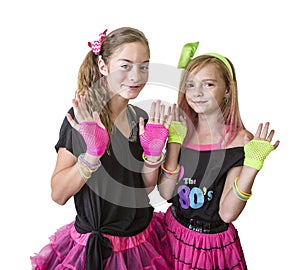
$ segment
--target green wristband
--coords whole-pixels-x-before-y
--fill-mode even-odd
[[[187,127],[184,126],[181,122],[177,121],[172,121],[170,126],[169,128],[168,139],[168,143],[177,143],[182,144],[187,132]]]
[[[244,165],[259,170],[262,168],[264,161],[269,154],[274,150],[274,146],[268,141],[260,140],[252,140],[244,146],[245,159],[244,160]]]

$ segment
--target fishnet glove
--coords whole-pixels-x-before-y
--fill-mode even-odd
[[[153,156],[160,156],[164,147],[168,134],[168,129],[161,124],[155,124],[147,123],[145,127],[145,131],[144,133],[140,135],[140,141],[146,155]]]
[[[244,160],[244,165],[259,170],[262,168],[264,161],[269,154],[274,150],[274,146],[268,141],[262,140],[254,140],[256,139],[252,140],[244,146],[245,159]]]
[[[96,122],[80,122],[79,132],[82,136],[87,146],[87,148],[86,152],[91,155],[96,156],[102,156],[104,153],[107,146],[109,140],[109,136],[106,130],[98,125]]]
[[[168,139],[168,143],[177,143],[182,144],[185,137],[187,133],[187,127],[186,127],[179,121],[172,121],[170,126],[169,128]]]

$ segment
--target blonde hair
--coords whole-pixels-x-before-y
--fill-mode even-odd
[[[219,72],[225,83],[226,88],[229,92],[228,99],[228,103],[223,105],[220,109],[222,113],[223,117],[224,124],[229,126],[228,136],[225,144],[228,144],[234,140],[240,130],[244,129],[244,125],[241,118],[239,108],[238,101],[237,80],[236,82],[235,70],[233,64],[226,58],[230,64],[232,69],[232,75],[226,66],[218,59],[212,56],[208,55],[200,55],[191,60],[187,66],[181,77],[178,95],[178,103],[179,107],[184,113],[188,118],[188,125],[191,127],[187,129],[191,132],[198,124],[198,118],[197,114],[188,104],[186,99],[185,86],[187,80],[189,75],[190,74],[198,71],[209,64],[212,64]],[[187,137],[188,139],[191,135],[189,132]]]
[[[86,56],[79,70],[78,77],[78,85],[76,93],[85,97],[88,110],[91,114],[94,111],[98,112],[101,120],[111,137],[113,125],[111,117],[112,113],[110,107],[110,92],[105,79],[100,72],[98,66],[99,56],[90,51]],[[111,56],[121,45],[136,42],[140,42],[146,46],[150,56],[150,50],[148,41],[143,32],[131,27],[122,27],[113,31],[106,36],[102,44],[102,48],[100,55],[106,65],[108,64]]]

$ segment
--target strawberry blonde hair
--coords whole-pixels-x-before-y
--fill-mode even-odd
[[[245,128],[241,118],[239,108],[238,101],[238,97],[237,84],[234,67],[232,63],[226,58],[230,65],[232,69],[232,74],[221,60],[213,56],[207,55],[200,55],[191,60],[188,64],[183,72],[181,77],[178,95],[178,103],[179,107],[184,113],[187,117],[188,123],[188,133],[186,138],[190,138],[192,130],[198,125],[198,116],[196,112],[188,105],[186,98],[186,91],[185,86],[189,76],[189,74],[198,72],[201,69],[210,64],[216,68],[224,82],[227,90],[229,94],[228,97],[228,103],[221,106],[220,109],[222,113],[224,124],[229,126],[228,135],[226,140],[225,145],[231,143],[236,137],[239,131]]]

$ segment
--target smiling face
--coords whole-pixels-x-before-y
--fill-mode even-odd
[[[111,56],[107,65],[105,64],[103,60],[100,60],[99,65],[100,70],[103,75],[107,77],[107,81],[110,89],[113,95],[118,95],[122,97],[127,100],[136,98],[145,85],[148,79],[149,57],[150,59],[149,50],[143,43],[139,42],[133,42],[127,44],[121,45]]]
[[[206,114],[210,114],[214,112],[218,112],[224,101],[224,97],[226,97],[228,93],[227,92],[225,83],[218,69],[217,70],[213,64],[207,64],[200,69],[196,71],[189,75],[184,85],[187,103],[197,114],[201,113]]]

